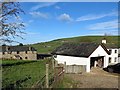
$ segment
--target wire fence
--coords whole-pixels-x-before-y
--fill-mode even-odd
[[[54,89],[63,78],[64,76],[64,68],[61,66],[55,66],[55,62],[54,59],[48,59],[48,62],[46,64],[46,71],[47,69],[46,75],[43,76],[36,84],[31,87],[34,88],[53,88],[54,86]]]

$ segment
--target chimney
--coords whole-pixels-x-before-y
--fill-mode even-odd
[[[102,40],[103,45],[104,44],[108,43],[107,42],[105,38],[103,39]]]

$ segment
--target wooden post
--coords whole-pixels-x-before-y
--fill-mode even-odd
[[[58,65],[58,63],[56,59],[55,61],[55,67],[59,66]]]
[[[64,72],[66,72],[66,62],[64,62]]]
[[[46,64],[46,88],[49,88],[49,76],[48,78],[49,73],[48,75],[49,64]]]
[[[52,63],[53,69],[54,71],[54,66],[55,66],[53,57],[52,59]]]

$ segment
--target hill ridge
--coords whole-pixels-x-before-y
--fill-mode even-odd
[[[77,43],[86,42],[101,43],[102,39],[105,38],[106,38],[107,42],[107,44],[112,45],[114,44],[115,45],[119,47],[120,47],[120,41],[118,40],[120,36],[79,36],[75,37],[63,38],[52,40],[52,41],[37,43],[28,45],[34,47],[36,50],[37,48],[38,53],[50,53],[57,47],[65,43]]]

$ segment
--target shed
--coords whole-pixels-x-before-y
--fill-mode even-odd
[[[62,45],[63,45],[57,48],[52,53],[54,55],[54,59],[58,61],[58,63],[61,63],[64,64],[64,62],[66,62],[66,67],[70,66],[70,68],[72,68],[71,70],[73,70],[73,73],[74,73],[74,71],[76,71],[75,73],[84,72],[85,71],[85,72],[90,72],[90,68],[95,66],[104,67],[107,66],[107,61],[106,60],[107,60],[107,55],[109,54],[109,52],[103,44],[97,44],[97,43],[67,43]],[[66,71],[69,71],[68,73],[72,73],[72,71],[69,70],[66,70]],[[83,69],[78,69],[78,68],[82,67]],[[75,65],[77,66],[75,67]],[[78,67],[77,69],[76,67]],[[67,69],[69,69],[68,67]],[[76,68],[76,70],[74,70]],[[79,67],[78,66],[79,66]],[[74,69],[73,68],[74,68]],[[78,69],[78,70],[77,70]],[[80,70],[80,71],[79,71]]]

